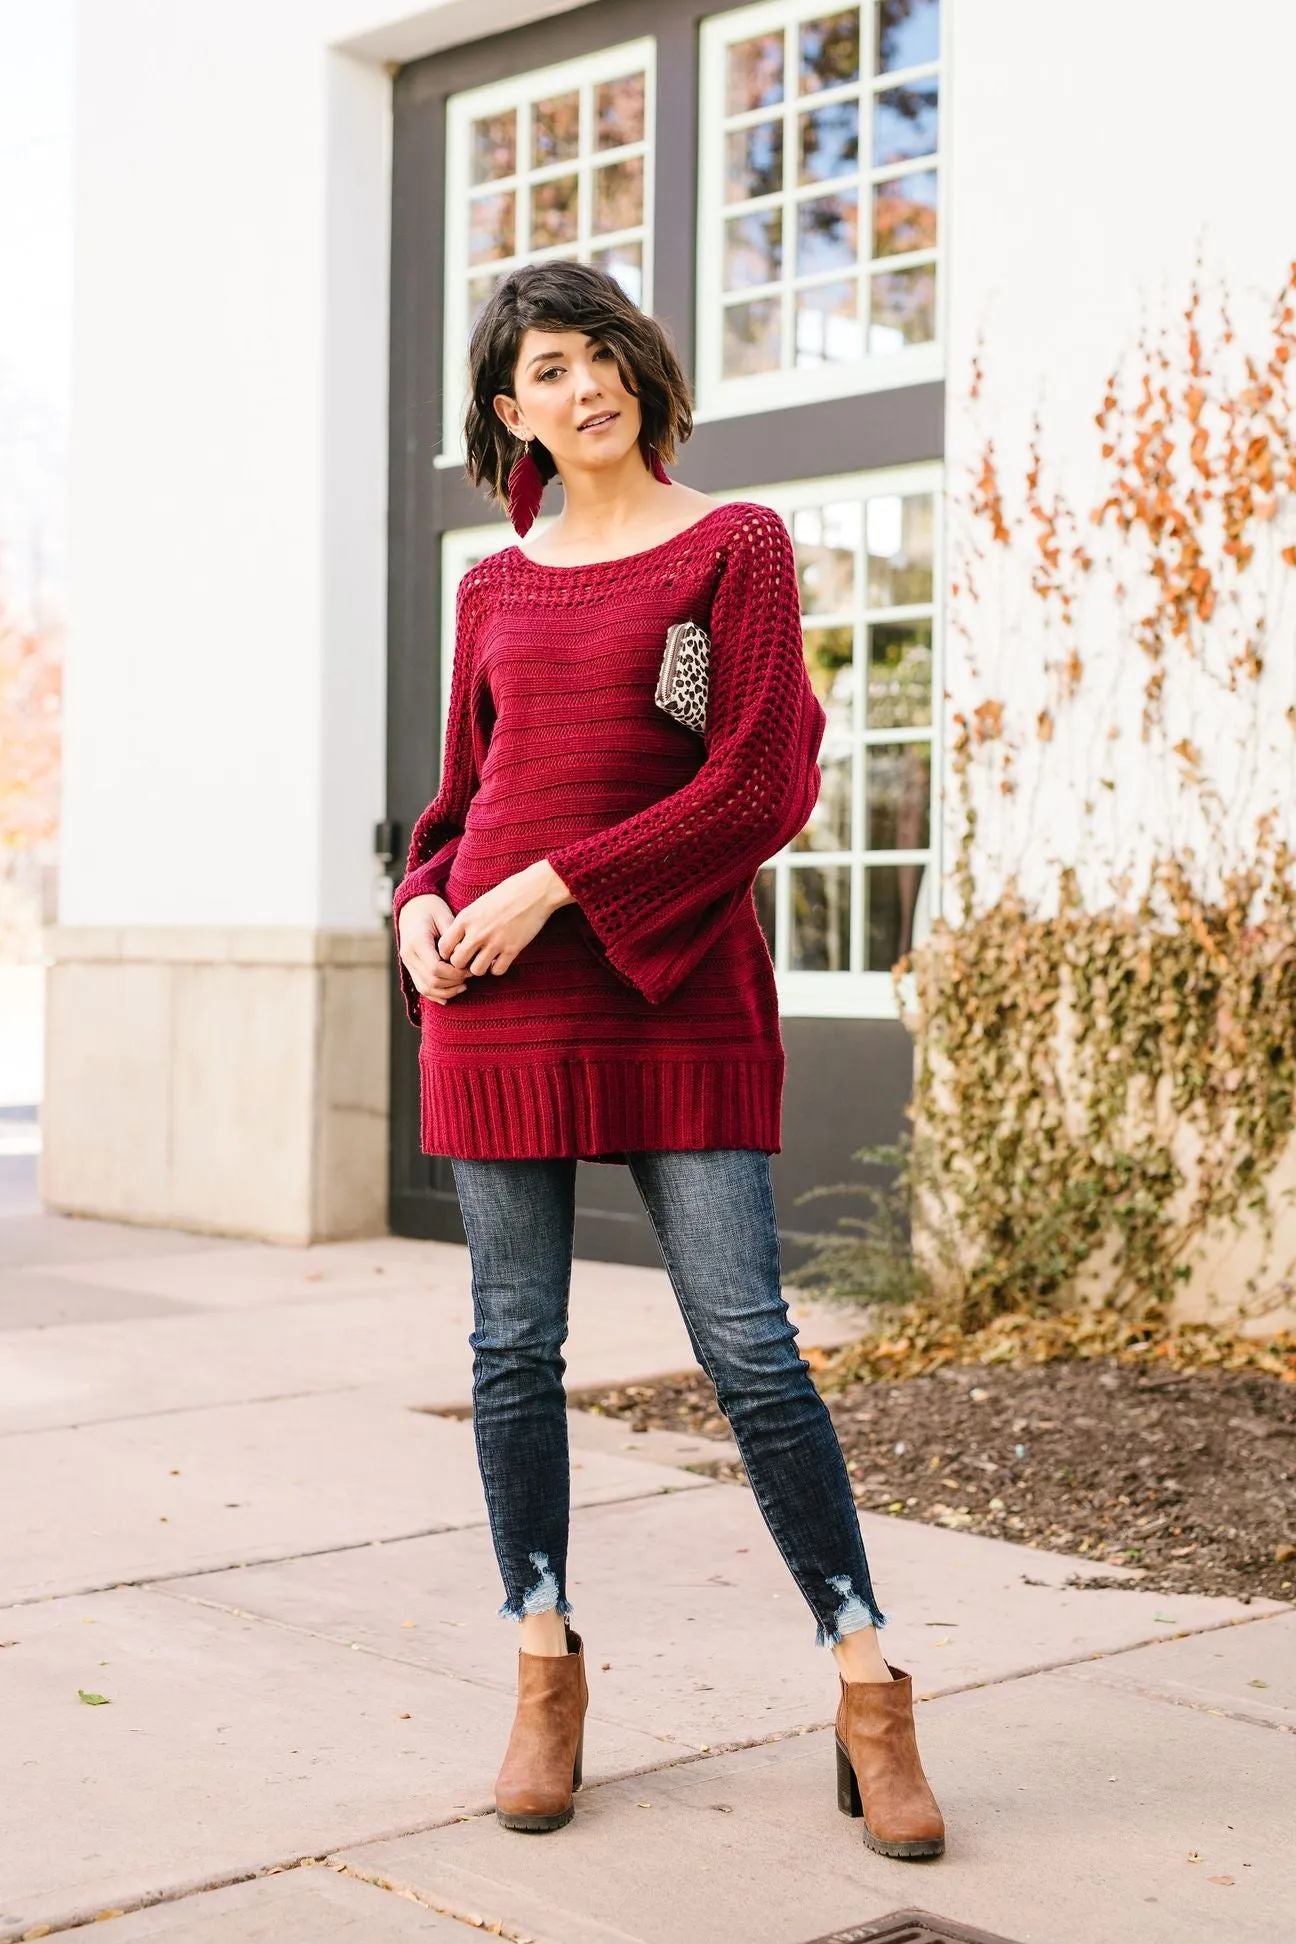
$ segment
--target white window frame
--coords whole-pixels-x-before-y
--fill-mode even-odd
[[[871,181],[932,168],[937,173],[936,311],[934,341],[885,353],[866,353],[860,360],[725,379],[722,375],[723,325],[725,123],[726,45],[833,11],[823,0],[759,0],[757,4],[709,16],[700,27],[699,150],[697,221],[696,419],[697,423],[944,379],[949,247],[949,157],[948,52],[952,0],[942,0],[938,76],[941,88],[939,149],[931,156],[875,171],[862,153],[859,166],[861,239],[869,233]],[[872,88],[875,8],[871,0],[860,0],[860,98]],[[785,90],[784,154],[788,154],[799,97]],[[897,69],[885,77],[888,87],[931,72],[931,68]],[[857,272],[862,287],[867,284],[869,258],[862,242]],[[898,269],[927,255],[917,253],[885,260]],[[785,220],[784,263],[789,264],[789,240]],[[789,276],[778,285],[786,306]],[[861,328],[868,333],[866,307],[861,313]],[[780,194],[786,210],[789,191]]]
[[[645,74],[644,138],[616,152],[620,158],[644,155],[643,262],[643,308],[651,311],[654,220],[656,97],[656,41],[646,36],[450,96],[446,107],[445,242],[443,398],[447,401],[443,447],[434,464],[461,467],[466,462],[461,429],[468,395],[466,357],[469,332],[469,275],[493,273],[497,266],[491,263],[469,267],[468,255],[470,188],[469,125],[479,117],[513,108],[518,111],[518,161],[530,153],[530,107],[536,102],[583,86],[582,135],[576,171],[587,178],[601,153],[593,148],[588,120],[592,87],[642,67]],[[517,187],[517,242],[529,232],[529,179],[572,173],[572,162],[565,161],[500,179],[499,188]],[[533,251],[522,249],[512,258],[499,260],[508,266],[571,257],[573,245],[564,244]],[[628,235],[625,231],[592,238],[583,222],[575,248],[579,259]],[[588,217],[592,198],[582,192],[579,205]]]
[[[721,491],[715,501],[745,500],[767,505],[787,521],[798,508],[840,501],[930,492],[933,498],[932,700],[930,729],[864,731],[860,740],[891,745],[908,740],[931,744],[931,790],[929,846],[923,851],[872,852],[853,846],[849,852],[797,852],[800,863],[781,867],[780,860],[793,855],[790,845],[766,863],[775,865],[779,951],[774,968],[781,1015],[788,1017],[833,1017],[895,1020],[899,1015],[890,971],[836,972],[795,971],[780,962],[788,935],[789,870],[848,863],[852,874],[852,926],[859,928],[864,920],[859,888],[868,863],[925,862],[929,917],[934,921],[941,908],[942,866],[942,731],[944,586],[943,469],[938,461],[905,466]],[[511,529],[494,524],[448,531],[442,538],[441,689],[440,734],[443,746],[455,644],[455,595],[460,577],[472,562],[514,543]],[[858,576],[854,600],[856,639],[862,653],[867,596]],[[857,833],[862,827],[862,804],[852,806]],[[552,521],[552,515],[532,528],[537,537]],[[857,656],[857,682],[867,677]]]

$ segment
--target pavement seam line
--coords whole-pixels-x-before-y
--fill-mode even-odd
[[[110,1906],[114,1915],[129,1916],[157,1908],[181,1905],[195,1898],[221,1890],[315,1867],[332,1869],[339,1874],[349,1873],[330,1859],[335,1852],[316,1851],[198,1879],[168,1891],[141,1893],[138,1897]],[[104,1920],[100,1911],[90,1914],[88,1910],[50,1920],[37,1918],[33,1925],[24,1920],[24,1930],[4,1932],[0,1944],[20,1944],[34,1929],[51,1938],[92,1927]],[[372,1841],[400,1840],[405,1834],[427,1833],[443,1824],[431,1823],[417,1831],[399,1832]]]
[[[300,1623],[261,1613],[163,1587],[145,1589],[174,1600],[316,1640],[333,1647],[364,1654],[382,1661],[512,1698],[515,1690],[513,1685],[416,1660],[363,1642],[348,1642],[342,1636],[327,1633]],[[605,1725],[640,1734],[654,1741],[669,1739],[613,1715],[596,1714],[594,1718]]]
[[[1041,1663],[972,1681],[920,1692],[916,1697],[919,1701],[935,1700],[1063,1670],[1069,1667],[1087,1665],[1178,1640],[1200,1636],[1227,1629],[1258,1624],[1268,1620],[1282,1617],[1296,1609],[1285,1607],[1264,1613],[1233,1616],[1178,1630],[1173,1634],[1150,1636],[1118,1647],[1067,1656],[1059,1660]]]
[[[490,1926],[491,1933],[510,1940],[510,1944],[562,1944],[559,1939],[546,1939],[539,1934],[514,1924],[506,1918],[488,1919],[459,1905],[435,1900],[431,1894],[409,1885],[398,1886],[389,1878],[376,1871],[368,1871],[338,1860],[333,1855],[327,1861],[340,1873],[407,1899],[417,1905],[449,1919],[469,1926],[480,1932]],[[637,1944],[626,1933],[608,1933],[626,1938],[626,1944]]]
[[[460,1522],[421,1528],[384,1537],[340,1542],[259,1557],[231,1559],[211,1565],[147,1574],[19,1596],[0,1602],[0,1612],[67,1598],[84,1598],[120,1590],[160,1587],[175,1582],[341,1554],[412,1542],[419,1539],[482,1529],[489,1523],[484,1516]],[[671,1483],[626,1491],[623,1495],[572,1508],[575,1514],[597,1511],[602,1507],[631,1503],[684,1491],[695,1492],[721,1488],[723,1481],[708,1481],[701,1485],[678,1485]]]

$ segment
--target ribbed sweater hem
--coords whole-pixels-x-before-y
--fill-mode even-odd
[[[785,1059],[682,1061],[573,1060],[543,1065],[459,1066],[431,1053],[421,1056],[423,1153],[463,1159],[581,1158],[619,1161],[629,1152],[743,1148],[779,1153]]]

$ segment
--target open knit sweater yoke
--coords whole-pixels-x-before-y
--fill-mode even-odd
[[[751,894],[757,870],[807,822],[819,789],[817,758],[826,720],[805,672],[794,556],[786,526],[768,507],[731,501],[650,550],[593,565],[544,566],[513,545],[472,567],[458,586],[454,661],[440,790],[416,824],[395,913],[413,896],[436,891],[455,912],[544,856],[573,893],[502,976],[477,976],[446,1006],[421,998],[401,967],[409,1017],[421,1028],[422,1147],[426,1153],[476,1159],[572,1156],[614,1161],[641,1150],[741,1147],[778,1152],[784,1064],[773,969]],[[706,740],[670,720],[654,702],[667,627],[691,618],[712,637]]]

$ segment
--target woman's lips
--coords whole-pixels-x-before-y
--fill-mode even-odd
[[[615,421],[619,415],[615,412],[610,412],[606,414],[602,414],[578,427],[580,432],[601,430]]]

